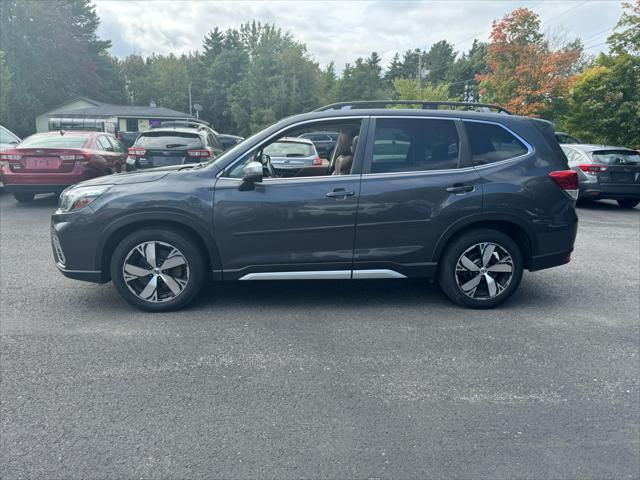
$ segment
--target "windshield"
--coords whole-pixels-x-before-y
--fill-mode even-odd
[[[315,150],[313,146],[307,143],[291,142],[275,142],[264,148],[264,153],[272,157],[309,157],[315,155]]]
[[[135,146],[149,148],[172,149],[190,149],[201,148],[203,144],[201,137],[196,134],[173,132],[149,132],[141,135],[135,143]]]
[[[40,135],[32,135],[19,144],[19,148],[83,148],[87,142],[89,137],[82,135],[48,135],[44,136]]]
[[[597,151],[592,153],[592,155],[594,162],[603,164],[612,165],[640,164],[640,153],[627,150],[621,150],[619,151],[611,150],[605,151]]]

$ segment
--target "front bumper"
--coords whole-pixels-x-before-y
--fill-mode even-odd
[[[96,283],[104,283],[108,281],[107,276],[100,270],[95,261],[95,250],[86,246],[94,243],[81,232],[76,231],[70,235],[75,223],[74,218],[64,214],[53,214],[50,232],[51,236],[51,243],[53,255],[56,266],[61,273],[68,278]]]

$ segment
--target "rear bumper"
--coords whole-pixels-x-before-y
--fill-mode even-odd
[[[529,271],[535,271],[555,267],[569,263],[573,249],[565,251],[542,255],[534,256],[529,260]]]
[[[640,199],[640,185],[618,185],[604,184],[589,183],[585,184],[580,185],[579,199],[622,199],[627,198]]]
[[[100,175],[99,173],[80,166],[75,167],[72,171],[65,173],[14,173],[6,166],[2,168],[1,176],[6,191],[14,193],[45,193],[61,191],[69,186]]]
[[[61,192],[70,185],[67,184],[61,185],[29,184],[4,184],[4,190],[9,193],[32,193],[34,194],[43,193]]]

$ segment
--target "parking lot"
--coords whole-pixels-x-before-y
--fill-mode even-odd
[[[595,203],[579,209],[580,227],[572,262],[564,267],[526,274],[519,290],[504,307],[487,311],[464,310],[451,304],[437,287],[415,280],[209,284],[193,307],[181,312],[151,315],[131,309],[109,285],[94,285],[67,280],[54,268],[49,241],[49,217],[57,204],[53,196],[18,205],[7,193],[0,197],[0,262],[2,358],[1,449],[0,476],[10,478],[156,478],[160,477],[277,478],[443,478],[637,478],[640,471],[640,354],[640,208],[624,211],[612,202]]]

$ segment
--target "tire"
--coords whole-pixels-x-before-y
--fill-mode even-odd
[[[110,265],[111,277],[117,291],[128,303],[142,310],[153,312],[159,312],[177,310],[184,307],[194,299],[203,285],[206,259],[196,243],[189,237],[175,230],[156,228],[147,228],[134,232],[121,241],[113,253]],[[169,258],[173,258],[172,267],[162,270]],[[153,253],[149,255],[148,244],[153,244]],[[125,264],[128,271],[125,279]]]
[[[508,299],[518,287],[522,278],[524,264],[522,254],[517,244],[507,235],[496,230],[488,229],[476,229],[464,233],[454,238],[446,249],[439,262],[439,271],[438,280],[443,291],[452,301],[466,308],[485,309],[496,307]],[[493,253],[489,253],[488,261],[483,263],[482,244],[487,244]],[[489,285],[488,277],[492,278],[493,286]],[[467,286],[466,293],[462,286]],[[462,260],[463,254],[467,260]]]
[[[31,193],[14,193],[13,195],[17,202],[22,203],[30,202],[33,201],[35,194]]]
[[[617,202],[621,208],[628,209],[632,209],[636,207],[640,202],[640,200],[636,199],[628,198],[623,199],[617,200]]]

